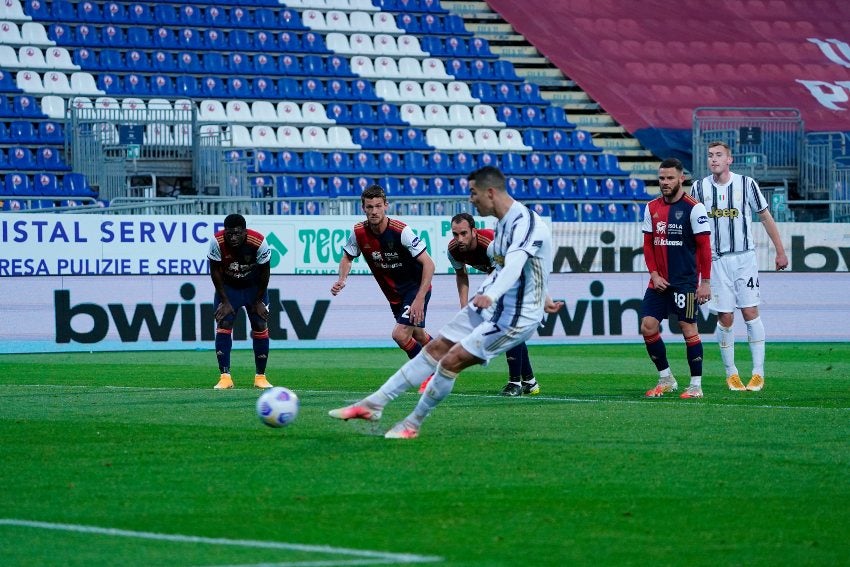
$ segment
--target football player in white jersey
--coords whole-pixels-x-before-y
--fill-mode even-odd
[[[778,229],[758,184],[754,179],[729,171],[733,160],[731,148],[724,142],[709,142],[707,159],[711,175],[694,182],[691,195],[706,206],[712,233],[712,299],[708,307],[718,314],[717,338],[726,373],[728,389],[735,391],[759,391],[764,387],[765,329],[759,313],[760,296],[758,268],[753,230],[752,215],[756,212],[776,251],[775,266],[778,271],[787,268],[788,261]],[[751,377],[746,386],[742,383],[734,358],[734,310],[739,308],[746,324],[753,365]]]
[[[470,201],[482,216],[494,215],[498,220],[491,248],[496,268],[481,285],[473,298],[416,357],[409,361],[387,380],[381,388],[357,403],[329,411],[331,417],[345,420],[352,419],[379,420],[384,406],[407,390],[416,387],[430,375],[434,375],[412,412],[386,432],[385,438],[416,438],[422,423],[432,409],[450,394],[459,373],[470,366],[487,363],[507,350],[528,340],[537,329],[544,313],[556,313],[564,303],[552,301],[548,294],[548,280],[552,265],[551,236],[549,228],[538,215],[511,197],[506,190],[505,177],[497,168],[488,166],[478,170],[470,176]]]

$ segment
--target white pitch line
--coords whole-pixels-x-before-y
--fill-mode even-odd
[[[586,398],[544,396],[538,395],[533,397],[522,397],[509,403],[553,402],[568,403],[601,403],[624,404],[664,404],[663,407],[674,407],[654,399],[646,399],[642,397],[632,399]],[[1,386],[23,387],[30,388],[49,388],[64,389],[69,388],[93,390],[121,390],[142,392],[149,391],[153,392],[160,391],[197,391],[198,388],[140,387],[132,386],[97,386],[75,385],[41,384],[10,384]],[[689,406],[700,407],[704,406],[755,409],[801,410],[841,411],[850,411],[850,407],[795,406],[762,404],[756,405],[703,402],[685,402],[675,405],[684,407]],[[355,401],[371,393],[342,390],[298,390],[299,393],[326,395],[360,396],[351,399]],[[501,394],[468,394],[453,392],[452,398],[505,399]],[[244,390],[228,390],[218,393],[224,396],[228,393],[238,393]]]
[[[266,564],[255,564],[255,567],[259,565],[294,566],[298,565],[333,566],[401,563],[399,564],[439,562],[444,560],[440,557],[393,553],[326,546],[296,544],[281,542],[219,538],[137,531],[83,525],[0,518],[0,525],[4,525],[61,531],[172,542],[179,543],[193,543],[211,545],[233,546],[262,549],[272,549],[318,553],[338,554],[364,558],[353,563],[347,560],[320,562],[301,562]]]

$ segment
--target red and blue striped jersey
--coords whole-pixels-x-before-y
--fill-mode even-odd
[[[697,234],[710,234],[710,227],[705,206],[689,195],[683,193],[681,198],[672,203],[667,203],[662,195],[647,203],[644,213],[642,229],[645,235],[644,244],[644,252],[646,263],[650,271],[657,270],[658,274],[667,280],[672,287],[681,290],[695,290],[698,284],[698,258],[697,253],[698,243]],[[650,279],[649,287],[655,287]]]

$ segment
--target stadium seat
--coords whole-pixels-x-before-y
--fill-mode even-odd
[[[576,173],[580,175],[594,174],[598,172],[595,162],[594,156],[582,153],[575,156],[573,161]]]
[[[527,191],[530,198],[542,200],[551,199],[553,196],[551,192],[551,188],[548,180],[543,177],[535,176],[528,180],[527,185]]]
[[[511,176],[506,179],[506,186],[510,195],[514,198],[520,200],[528,198],[528,195],[525,184],[522,178],[521,178]]]
[[[442,128],[428,128],[426,131],[426,140],[429,146],[439,150],[450,150],[454,149],[452,142],[446,129]]]
[[[428,156],[428,163],[431,171],[438,175],[445,175],[453,173],[454,167],[450,156],[440,151],[433,151]]]
[[[251,139],[254,148],[262,148],[291,147],[288,143],[284,144],[282,140],[280,143],[278,137],[272,127],[267,125],[259,125],[251,127]]]
[[[300,154],[288,150],[284,150],[279,153],[276,160],[278,170],[285,173],[298,173],[304,171],[303,163]]]
[[[348,174],[352,172],[352,167],[350,154],[337,151],[329,155],[327,161],[327,171],[337,174]]]
[[[479,128],[474,131],[475,148],[479,150],[499,150],[501,146],[498,136],[494,130],[489,128]]]
[[[549,174],[549,168],[545,154],[538,152],[533,152],[525,156],[525,172],[532,175],[545,175]]]
[[[576,191],[580,198],[585,199],[602,199],[604,197],[596,180],[588,177],[579,177],[576,182]]]
[[[16,172],[11,173],[6,173],[4,180],[4,190],[6,195],[19,196],[28,196],[32,195],[32,182],[27,174]]]
[[[566,200],[578,199],[579,197],[576,187],[572,180],[566,177],[556,177],[551,184],[553,197],[557,199]]]
[[[352,170],[355,174],[374,175],[378,170],[377,162],[374,154],[366,152],[359,152],[353,156]]]
[[[554,153],[549,155],[549,165],[552,172],[557,175],[574,175],[575,171],[573,168],[572,163],[568,155],[558,152],[560,153]]]
[[[645,183],[642,179],[634,178],[630,178],[625,182],[624,187],[627,197],[639,200],[649,199],[651,197],[646,190]]]
[[[516,129],[510,128],[504,128],[499,133],[500,142],[503,150],[508,151],[530,151],[532,148],[523,143],[521,134]]]
[[[591,203],[581,203],[578,209],[581,222],[603,222],[607,220],[607,215],[605,209],[599,205]]]
[[[558,222],[575,222],[578,220],[578,216],[575,204],[569,203],[558,203],[554,205],[552,217],[553,221]]]

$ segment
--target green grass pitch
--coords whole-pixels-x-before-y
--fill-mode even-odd
[[[543,390],[540,396],[509,400],[496,395],[507,377],[504,359],[463,373],[452,394],[426,422],[419,440],[385,440],[378,434],[411,411],[417,396],[410,392],[386,408],[380,432],[362,423],[331,421],[326,412],[370,393],[406,359],[396,349],[272,350],[268,373],[270,381],[298,391],[302,405],[297,422],[285,429],[266,428],[256,418],[251,351],[234,352],[234,391],[213,391],[218,375],[213,352],[161,352],[0,355],[0,566],[160,565],[197,566],[394,565],[428,563],[456,566],[579,565],[847,565],[850,549],[850,344],[768,344],[768,381],[763,393],[731,392],[725,388],[716,344],[706,344],[705,399],[642,398],[657,376],[641,344],[531,347],[532,361]],[[668,342],[668,353],[681,387],[688,383],[683,343]],[[750,369],[746,343],[737,347],[740,370]]]

